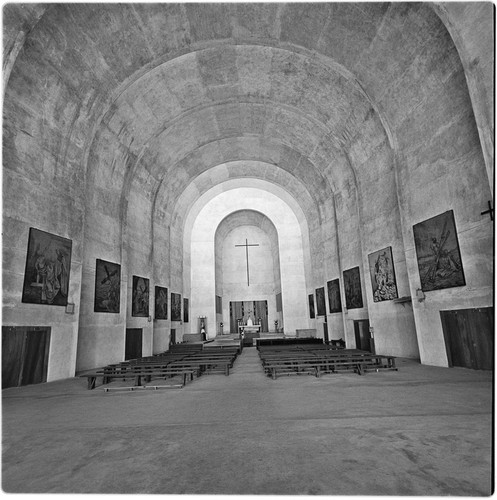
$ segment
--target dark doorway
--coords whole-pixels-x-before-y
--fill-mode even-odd
[[[473,369],[492,370],[494,365],[493,357],[494,351],[494,314],[493,307],[445,311],[440,311],[449,365],[450,366],[464,367]]]
[[[23,385],[43,383],[47,381],[48,364],[51,328],[49,327],[2,327],[2,388],[23,386]]]
[[[170,345],[176,344],[176,329],[171,329],[170,338],[169,346]]]
[[[372,347],[371,336],[369,328],[370,327],[368,318],[364,320],[354,320],[354,327],[356,344],[356,348],[365,351],[372,352]]]
[[[328,327],[326,319],[326,315],[325,317],[325,321],[323,324],[324,342],[325,344],[329,344]]]
[[[125,360],[134,359],[142,357],[142,338],[143,336],[142,329],[138,328],[130,328],[126,330],[125,355]]]

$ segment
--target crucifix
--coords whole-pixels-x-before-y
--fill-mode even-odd
[[[488,210],[481,212],[481,215],[489,214],[490,216],[490,218],[493,222],[493,212],[494,210],[491,205],[491,201],[488,201]]]
[[[235,245],[235,247],[245,247],[246,249],[246,254],[247,272],[247,284],[249,287],[249,270],[248,251],[248,247],[251,246],[259,246],[259,244],[248,244],[248,240],[246,238],[246,243],[243,245]]]

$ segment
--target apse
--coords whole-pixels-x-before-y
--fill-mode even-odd
[[[265,216],[256,210],[242,210],[233,213],[226,217],[218,226],[215,239],[216,275],[216,296],[221,298],[221,311],[216,310],[217,325],[222,323],[229,328],[230,333],[237,333],[236,320],[232,306],[233,302],[249,302],[258,301],[264,310],[263,319],[263,332],[276,330],[275,324],[282,328],[283,324],[281,307],[277,303],[276,297],[281,294],[281,282],[278,235],[273,223]]]
[[[194,218],[190,232],[185,232],[185,239],[189,247],[190,261],[190,269],[184,269],[186,275],[190,274],[190,292],[192,307],[191,311],[192,317],[207,317],[212,336],[217,329],[219,322],[229,322],[229,301],[234,300],[267,300],[273,309],[269,315],[272,321],[280,317],[276,313],[276,294],[281,293],[283,314],[280,320],[290,332],[309,327],[306,303],[306,282],[310,277],[306,275],[304,262],[305,249],[309,249],[308,236],[294,211],[282,197],[276,195],[271,191],[284,191],[264,181],[258,181],[259,187],[233,187],[218,194],[205,203]],[[272,285],[260,282],[252,283],[252,287],[240,279],[236,290],[220,279],[221,270],[226,268],[220,261],[224,253],[216,252],[216,247],[221,250],[221,237],[230,219],[240,217],[234,214],[253,213],[253,207],[257,207],[257,212],[268,229],[257,234],[261,236],[266,233],[264,248],[272,262],[273,278],[279,274],[280,278],[272,281]],[[222,296],[222,320],[216,312],[215,298],[225,290],[233,295],[229,297]],[[252,228],[244,234],[256,235],[254,225],[244,223],[243,227]],[[246,260],[242,247],[237,247],[241,254],[242,270]],[[236,264],[229,267],[231,277],[237,270]],[[243,238],[243,231],[236,229],[236,236]],[[275,269],[278,260],[280,264],[278,273]],[[261,280],[260,274],[256,272],[256,279]],[[231,247],[228,254],[234,258]],[[216,233],[219,237],[216,246]],[[241,239],[240,244],[247,244]]]

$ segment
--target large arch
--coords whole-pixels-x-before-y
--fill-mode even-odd
[[[304,270],[304,254],[303,243],[306,235],[302,233],[300,225],[294,212],[280,197],[275,195],[267,189],[263,191],[255,188],[244,187],[230,189],[221,193],[204,203],[193,221],[190,234],[186,236],[189,241],[192,265],[191,273],[192,279],[191,283],[192,317],[205,316],[215,318],[215,240],[216,230],[225,217],[238,210],[249,210],[258,205],[258,210],[271,220],[275,227],[280,241],[284,239],[285,245],[280,247],[281,289],[283,301],[284,323],[289,334],[294,334],[298,328],[308,328],[306,301],[306,282]]]

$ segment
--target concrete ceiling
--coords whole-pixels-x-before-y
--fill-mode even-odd
[[[38,164],[61,184],[66,173],[90,187],[98,186],[104,199],[106,186],[122,191],[122,201],[135,189],[169,215],[176,210],[179,197],[201,175],[220,164],[250,160],[235,175],[257,177],[288,186],[287,173],[310,194],[317,207],[336,192],[372,175],[379,177],[392,171],[393,157],[387,152],[412,146],[412,114],[444,100],[443,95],[460,95],[462,109],[465,97],[457,90],[465,76],[450,35],[429,4],[416,3],[250,4],[49,4],[41,6],[7,5],[4,9],[4,74],[8,84],[5,91],[5,112],[11,122],[19,122],[46,155]],[[204,182],[195,184],[199,196],[217,181],[204,176]],[[375,155],[382,157],[373,166],[369,160]],[[261,170],[257,161],[273,167]],[[434,131],[426,129],[427,141]],[[72,182],[65,187],[74,191]],[[31,99],[26,100],[26,86]]]

